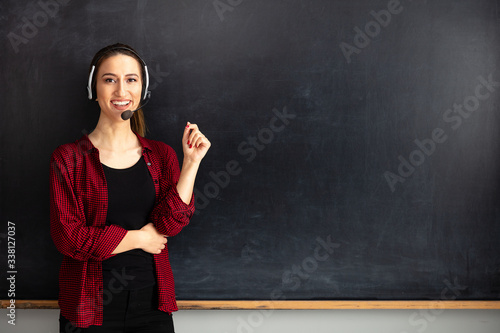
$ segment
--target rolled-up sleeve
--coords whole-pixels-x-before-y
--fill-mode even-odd
[[[180,173],[179,165],[177,157],[173,149],[169,146],[165,145],[163,148],[163,159],[160,180],[160,195],[150,216],[152,222],[160,233],[168,236],[175,236],[188,224],[195,210],[194,201],[194,194],[189,204],[187,204],[181,199],[177,189],[177,184],[179,179]]]

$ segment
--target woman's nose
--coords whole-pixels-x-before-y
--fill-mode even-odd
[[[124,82],[120,81],[119,81],[117,85],[117,92],[118,96],[124,96],[125,94],[125,86]]]

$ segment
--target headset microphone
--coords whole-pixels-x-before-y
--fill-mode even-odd
[[[121,117],[123,120],[127,120],[131,118],[132,117],[134,112],[135,112],[143,107],[149,102],[151,93],[149,90],[146,94],[145,101],[145,102],[136,109],[132,111],[128,110],[122,112]]]

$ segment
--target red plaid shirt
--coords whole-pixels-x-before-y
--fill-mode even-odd
[[[102,261],[111,257],[114,250],[128,231],[116,225],[105,226],[108,203],[106,182],[98,151],[85,134],[80,140],[58,147],[51,156],[50,180],[50,206],[51,236],[58,250],[64,255],[59,274],[59,305],[62,315],[72,322],[75,326],[85,328],[91,325],[102,325],[103,317],[103,296]],[[180,174],[178,161],[174,150],[164,143],[137,136],[142,146],[142,153],[154,183],[156,192],[155,205],[150,215],[150,220],[161,234],[173,236],[179,233],[183,227],[187,225],[194,211],[194,200],[187,206],[179,196],[176,187]],[[166,246],[161,253],[154,256],[159,297],[159,310],[169,312],[178,311],[175,299],[174,280],[168,257],[168,250]]]

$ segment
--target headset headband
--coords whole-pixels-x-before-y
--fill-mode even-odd
[[[151,94],[148,90],[149,86],[149,76],[147,66],[143,59],[133,50],[127,47],[117,46],[109,49],[107,53],[116,50],[125,50],[130,52],[136,56],[140,60],[142,67],[143,65],[145,75],[144,90],[143,101]],[[88,99],[92,100],[93,95],[92,92],[92,80],[96,65],[99,61],[105,54],[98,57],[92,65],[88,81],[87,89],[88,93]]]

